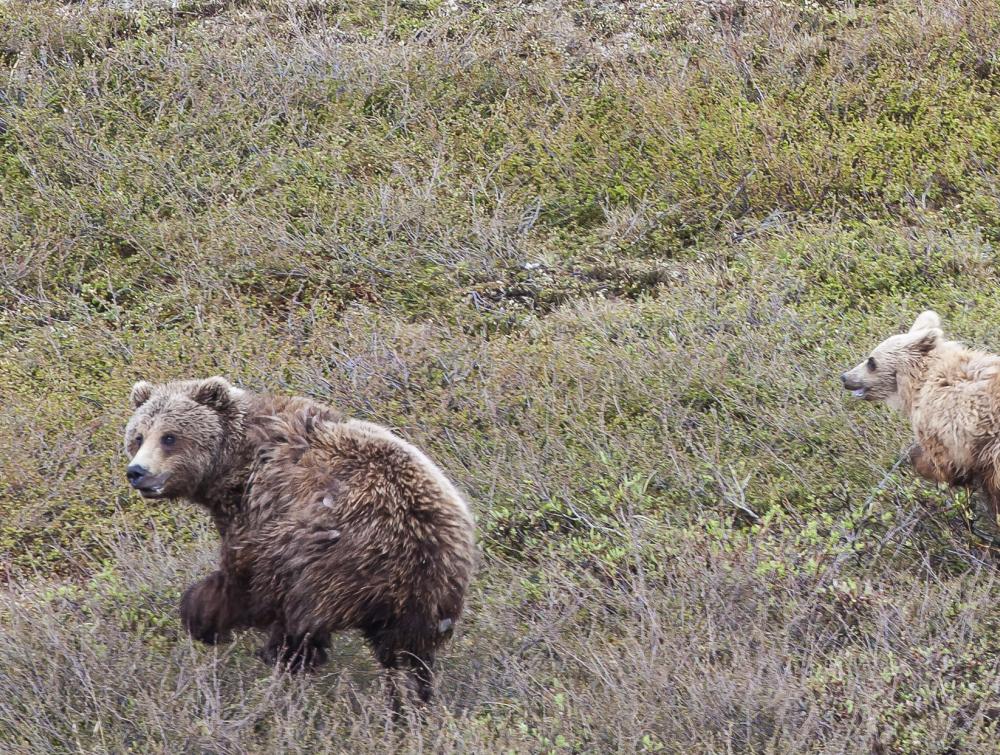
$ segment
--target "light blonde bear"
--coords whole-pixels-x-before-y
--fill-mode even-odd
[[[910,418],[916,442],[909,458],[918,474],[930,480],[955,485],[975,485],[981,487],[987,498],[994,521],[1000,513],[1000,356],[968,349],[956,342],[944,339],[939,316],[933,311],[922,312],[907,333],[892,336],[877,346],[863,362],[841,376],[844,387],[856,397],[866,400],[884,402]]]

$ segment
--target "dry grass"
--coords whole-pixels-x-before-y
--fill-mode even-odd
[[[860,752],[904,742],[913,751],[991,751],[997,716],[996,576],[992,565],[976,565],[946,581],[930,570],[911,574],[875,560],[861,577],[838,577],[829,565],[811,574],[803,565],[826,550],[737,537],[721,542],[701,534],[680,534],[635,516],[629,524],[630,568],[616,578],[564,569],[535,574],[518,565],[491,560],[474,590],[467,620],[444,660],[439,702],[397,744],[405,752],[494,752],[691,751]],[[0,635],[0,740],[7,751],[161,752],[380,752],[392,741],[378,674],[365,649],[354,638],[340,638],[327,671],[304,679],[270,675],[251,656],[254,637],[217,651],[194,646],[180,634],[172,613],[179,587],[207,568],[213,554],[208,543],[178,551],[155,541],[137,549],[130,539],[112,562],[79,585],[32,582],[17,586],[3,597],[4,634]]]
[[[0,750],[19,752],[502,751],[525,752],[993,752],[997,729],[997,587],[992,555],[969,530],[976,502],[889,470],[908,439],[905,424],[882,409],[845,402],[835,377],[874,343],[932,305],[955,337],[1000,351],[997,254],[1000,149],[997,11],[991,2],[816,3],[410,2],[139,2],[13,2],[0,7],[0,556]],[[479,519],[483,557],[468,613],[442,667],[440,703],[395,743],[375,668],[357,639],[343,636],[326,671],[304,679],[277,678],[252,658],[254,636],[217,651],[193,646],[180,633],[175,606],[182,587],[211,567],[214,539],[197,511],[138,500],[123,486],[120,440],[130,382],[216,373],[255,389],[307,393],[394,428],[429,451],[469,494]]]

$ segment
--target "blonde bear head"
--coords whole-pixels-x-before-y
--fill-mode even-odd
[[[883,402],[897,409],[902,409],[903,403],[900,394],[902,377],[911,375],[922,360],[943,341],[940,317],[934,312],[929,310],[921,313],[908,332],[891,336],[874,348],[865,360],[852,369],[842,374],[841,378],[844,388],[851,391],[852,395],[863,400]]]

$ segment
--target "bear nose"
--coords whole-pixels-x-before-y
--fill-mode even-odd
[[[848,377],[846,372],[841,374],[841,379],[842,383],[846,388],[848,381]]]
[[[147,469],[140,465],[130,465],[126,471],[126,475],[130,483],[133,487],[138,487],[138,483],[149,473]]]

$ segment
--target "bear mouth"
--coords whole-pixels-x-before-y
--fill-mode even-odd
[[[169,477],[169,473],[163,473],[156,475],[150,473],[144,467],[129,467],[129,480],[131,487],[144,498],[158,498],[162,497]]]
[[[164,492],[166,484],[166,480],[162,475],[141,480],[139,485],[134,485],[137,492],[144,498],[149,499],[153,499],[165,497]]]
[[[843,383],[843,387],[848,391],[853,398],[864,399],[868,398],[868,388],[859,381],[856,381],[850,378],[845,373],[841,379]]]

